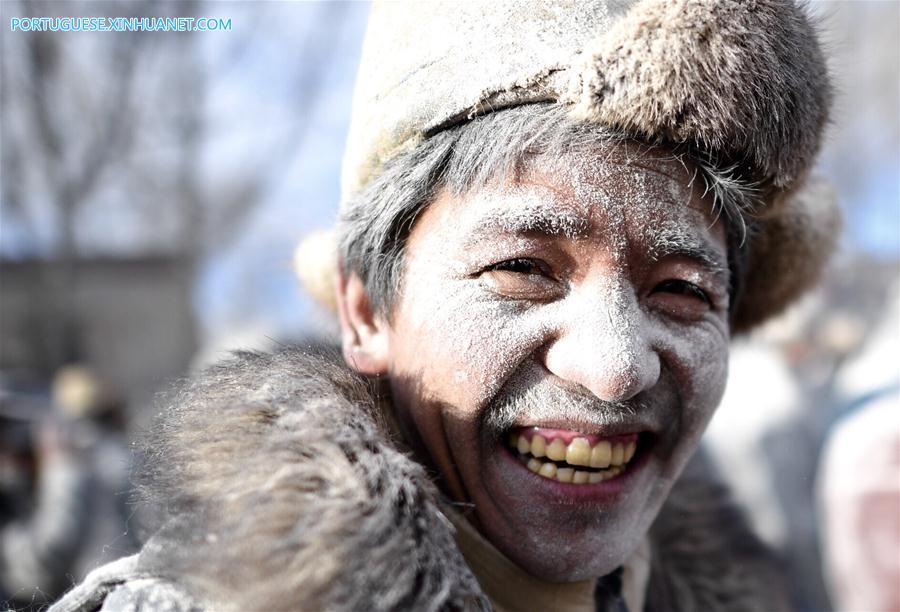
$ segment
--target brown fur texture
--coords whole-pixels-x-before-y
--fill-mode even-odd
[[[439,508],[440,496],[421,466],[400,452],[379,423],[372,386],[341,364],[335,352],[288,349],[273,355],[245,353],[185,384],[171,396],[154,435],[147,442],[144,501],[158,509],[160,526],[133,564],[124,563],[118,577],[102,572],[58,604],[57,611],[90,610],[100,602],[141,603],[174,596],[173,609],[244,610],[422,610],[487,609],[489,605],[454,542],[452,527]],[[702,463],[696,462],[675,489],[651,532],[654,557],[647,610],[781,610],[771,560]]]
[[[373,393],[366,382],[339,363],[335,353],[330,360],[297,351],[286,351],[274,356],[248,353],[187,383],[173,398],[154,438],[150,441],[145,495],[164,511],[162,527],[140,555],[142,568],[182,584],[213,609],[308,610],[477,609],[481,592],[453,542],[452,527],[436,506],[437,495],[422,467],[395,450],[375,421]]]
[[[641,139],[658,142],[689,143],[698,151],[726,166],[735,164],[750,168],[749,177],[761,185],[788,188],[805,175],[818,150],[832,98],[824,58],[806,14],[796,3],[783,0],[667,0],[637,3],[611,30],[585,49],[579,69],[574,75],[569,101],[575,103],[575,112],[585,119],[616,127]]]
[[[763,216],[756,221],[749,239],[751,243],[742,297],[733,318],[732,334],[741,334],[747,332],[783,311],[818,283],[829,259],[837,248],[841,225],[841,218],[835,202],[836,196],[828,184],[815,177],[809,177],[801,191],[792,195],[776,214]]]

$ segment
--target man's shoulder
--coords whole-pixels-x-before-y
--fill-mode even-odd
[[[378,413],[379,396],[373,382],[348,369],[335,348],[308,346],[282,348],[274,353],[239,353],[182,383],[167,396],[154,431],[145,441],[145,466],[140,470],[143,503],[159,515],[153,537],[142,549],[139,566],[147,575],[170,577],[205,601],[227,603],[241,609],[265,609],[296,605],[310,609],[477,608],[481,591],[454,544],[452,528],[439,509],[439,495],[423,467],[401,451]]]
[[[346,365],[337,345],[323,341],[310,341],[281,346],[275,351],[234,351],[226,358],[181,381],[168,396],[180,401],[188,394],[203,391],[211,400],[241,398],[260,401],[276,401],[290,397],[295,399],[303,397],[332,397],[367,402],[372,398],[372,382]]]
[[[319,463],[313,450],[339,439],[349,430],[373,438],[379,435],[372,382],[347,367],[335,347],[318,343],[285,347],[273,352],[238,351],[224,360],[180,381],[158,399],[159,411],[151,428],[138,443],[143,459],[137,472],[138,488],[144,505],[165,511],[158,523],[168,520],[170,514],[189,512],[224,491],[247,493],[253,478],[254,469],[270,475],[279,467],[297,462],[307,465]],[[299,445],[306,452],[296,457],[286,449]]]
[[[48,612],[92,612],[98,610],[102,612],[197,612],[203,608],[183,588],[171,581],[148,574],[139,568],[139,553],[109,563],[92,571],[83,582],[70,591],[50,608]]]

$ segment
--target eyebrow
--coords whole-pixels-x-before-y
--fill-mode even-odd
[[[706,238],[670,228],[655,232],[651,240],[650,253],[654,261],[672,257],[685,257],[696,261],[712,273],[726,275],[729,271],[728,263]]]
[[[572,211],[546,206],[524,206],[514,211],[505,210],[496,214],[488,215],[478,221],[470,230],[471,235],[476,236],[487,234],[501,233],[515,235],[539,234],[549,236],[561,236],[572,239],[583,238],[587,236],[590,224],[588,220]]]

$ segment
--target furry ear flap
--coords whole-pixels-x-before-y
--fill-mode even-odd
[[[732,334],[746,333],[766,320],[778,314],[817,283],[830,256],[837,247],[841,221],[834,190],[822,179],[811,177],[797,192],[787,196],[776,214],[757,219],[748,262],[743,295],[735,313],[732,328]]]

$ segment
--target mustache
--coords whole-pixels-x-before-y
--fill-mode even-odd
[[[482,432],[490,439],[497,439],[515,425],[526,421],[557,420],[561,419],[589,427],[594,426],[598,428],[626,421],[640,413],[646,413],[652,406],[638,398],[622,401],[607,401],[599,399],[586,390],[582,391],[563,388],[544,377],[534,382],[515,381],[501,389],[489,403],[482,417]]]

